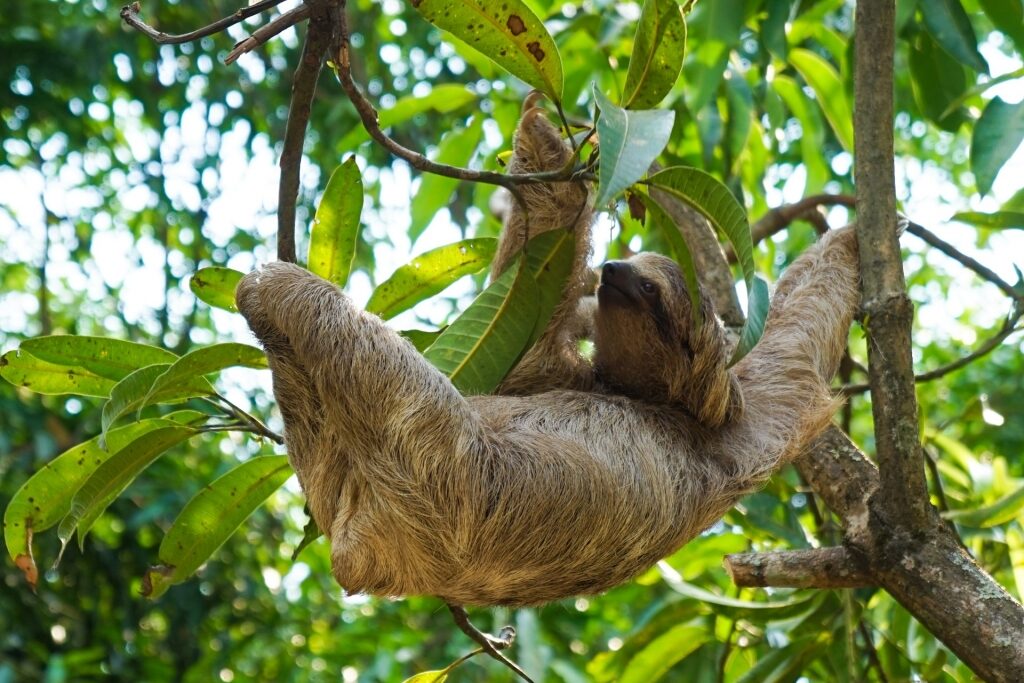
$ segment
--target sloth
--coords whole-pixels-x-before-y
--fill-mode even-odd
[[[268,355],[290,461],[307,496],[310,513],[331,544],[332,573],[345,591],[386,596],[433,595],[457,605],[534,606],[569,597],[602,592],[639,574],[715,523],[745,494],[757,488],[826,427],[837,405],[829,389],[859,300],[857,244],[850,227],[827,234],[789,267],[776,287],[762,341],[730,369],[725,334],[707,296],[700,297],[702,316],[695,316],[681,271],[670,259],[649,252],[603,265],[596,296],[588,285],[591,213],[586,186],[568,182],[526,186],[508,213],[494,268],[499,273],[535,233],[571,227],[576,239],[576,263],[549,326],[493,395],[464,396],[404,338],[358,307],[336,286],[292,264],[272,263],[244,277],[237,291],[237,304]],[[511,171],[526,172],[563,167],[572,154],[541,110],[529,102],[516,135]],[[593,359],[580,355],[578,340],[593,337]]]

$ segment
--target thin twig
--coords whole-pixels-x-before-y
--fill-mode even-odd
[[[865,647],[868,652],[868,657],[870,661],[870,665],[876,669],[880,683],[888,683],[887,677],[879,659],[878,654],[870,634],[863,620],[859,620],[859,630],[862,637],[865,642]]]
[[[518,184],[555,182],[573,180],[594,180],[593,174],[571,167],[551,171],[523,174],[508,174],[457,167],[439,163],[429,159],[420,153],[405,147],[383,132],[379,124],[377,111],[354,82],[351,75],[351,60],[349,48],[347,26],[342,23],[341,43],[337,53],[335,73],[342,88],[354,106],[367,133],[383,147],[418,170],[460,180],[479,182],[501,186],[509,189]]]
[[[284,438],[269,428],[256,418],[240,408],[223,396],[215,393],[214,397],[216,401],[207,398],[206,401],[225,410],[231,415],[242,422],[250,426],[253,432],[265,437],[280,445],[284,444]]]
[[[922,226],[910,221],[906,231],[914,235],[974,272],[983,279],[995,285],[1008,296],[1016,300],[1024,299],[1024,292],[1020,292],[1001,278],[993,271],[971,257],[963,253]]]
[[[932,381],[962,368],[974,361],[988,354],[1001,345],[1004,340],[1016,332],[1024,331],[1024,327],[1018,327],[1016,323],[1021,319],[1024,309],[1020,309],[1004,321],[1000,331],[987,340],[970,353],[950,363],[914,376],[914,384]],[[868,384],[863,383],[842,386],[841,391],[847,396],[865,392],[870,388]]]
[[[303,147],[318,80],[324,60],[336,37],[335,28],[337,24],[331,17],[331,4],[326,1],[305,6],[312,13],[298,66],[294,73],[291,97],[282,153],[279,162],[281,173],[279,183],[277,249],[278,261],[296,263],[296,206],[299,188]]]
[[[303,4],[279,16],[269,23],[256,30],[247,38],[237,43],[225,59],[225,64],[230,65],[242,55],[255,49],[287,29],[310,16],[311,10],[310,5]]]
[[[139,1],[125,6],[120,10],[120,16],[125,23],[137,30],[158,44],[180,44],[189,42],[218,33],[250,17],[263,12],[279,4],[285,0],[262,0],[249,6],[241,8],[234,13],[211,24],[185,34],[169,34],[155,29],[142,20],[139,15],[141,7]]]
[[[482,632],[471,623],[464,607],[450,603],[446,603],[457,626],[489,655],[506,666],[528,683],[533,683],[532,679],[516,664],[500,653],[499,650],[510,647],[515,638],[515,630],[511,627],[504,627],[497,638]]]

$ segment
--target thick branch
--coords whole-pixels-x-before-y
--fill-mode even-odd
[[[218,33],[250,17],[260,13],[280,4],[284,0],[262,0],[249,6],[241,8],[231,15],[194,31],[183,34],[169,34],[157,30],[146,23],[140,18],[140,3],[136,2],[125,6],[120,10],[120,15],[124,22],[145,35],[158,44],[180,44],[189,42]]]
[[[281,174],[279,183],[277,253],[278,261],[296,262],[295,218],[304,140],[319,77],[325,56],[336,38],[337,14],[345,10],[338,7],[337,0],[320,0],[306,5],[311,13],[307,34],[298,66],[295,71],[292,88],[291,99],[280,163]]]
[[[724,565],[735,585],[742,587],[781,587],[830,589],[872,586],[874,582],[862,558],[857,554],[844,547],[821,548],[822,549],[733,554],[725,556]]]
[[[931,512],[925,483],[923,458],[918,440],[917,404],[914,389],[911,349],[912,306],[907,295],[898,240],[893,152],[893,98],[894,0],[864,0],[855,6],[855,171],[858,214],[857,229],[865,327],[868,333],[869,377],[872,388],[872,404],[881,481],[877,507],[891,520],[899,520],[911,529],[926,528]]]

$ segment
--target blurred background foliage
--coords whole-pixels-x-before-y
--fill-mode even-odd
[[[244,271],[273,255],[278,155],[299,39],[294,29],[226,68],[221,62],[231,45],[261,23],[258,17],[195,44],[162,47],[123,27],[108,0],[13,0],[0,6],[0,131],[0,351],[43,333],[113,335],[184,352],[201,343],[248,338],[238,317],[197,304],[186,281],[198,267],[223,264]],[[25,680],[396,680],[445,665],[471,648],[437,599],[393,601],[344,597],[330,576],[327,546],[321,541],[289,560],[303,533],[302,499],[293,482],[278,493],[190,580],[151,603],[139,597],[140,582],[171,519],[203,484],[271,445],[222,435],[195,438],[157,461],[99,520],[82,554],[73,548],[33,595],[10,561],[0,568],[0,681]],[[630,680],[749,681],[971,680],[969,672],[886,594],[872,590],[820,592],[736,590],[720,568],[723,553],[755,549],[806,547],[838,541],[836,523],[788,468],[704,535],[639,579],[605,594],[533,610],[477,612],[479,626],[517,626],[516,659],[540,681]],[[663,161],[702,167],[727,183],[757,219],[770,208],[819,192],[851,193],[850,125],[853,3],[845,0],[701,0],[689,17],[689,44],[683,75],[663,105],[676,110],[676,129]],[[1022,95],[1024,29],[1022,0],[897,0],[897,190],[907,214],[1016,283],[1013,261],[1022,262],[1020,153],[993,179],[979,158],[976,123],[996,95],[1015,105]],[[1024,591],[1024,366],[1017,334],[989,355],[919,389],[933,501],[948,514],[979,563],[1018,599]],[[494,169],[510,142],[525,87],[465,46],[444,36],[398,0],[349,2],[355,75],[381,109],[391,109],[392,135],[410,148],[448,155],[450,162]],[[346,154],[356,153],[368,195],[351,290],[358,299],[414,253],[463,237],[496,235],[501,225],[491,208],[493,187],[425,180],[371,144],[328,69],[324,71],[306,143],[299,214],[305,225],[328,175]],[[952,362],[991,334],[1013,307],[1008,297],[915,238],[904,239],[910,293],[918,307],[914,358],[921,371]],[[620,2],[530,0],[558,42],[566,72],[566,110],[571,120],[589,119],[592,82],[614,97],[624,80],[640,5]],[[0,382],[0,506],[54,455],[99,432],[99,400],[32,395]],[[143,16],[166,32],[186,32],[237,9],[228,2],[173,1],[143,5]],[[596,260],[666,246],[622,213],[599,221]],[[814,239],[811,225],[798,222],[757,248],[758,267],[772,277]],[[238,371],[221,378],[226,395],[273,420],[266,372]],[[407,316],[424,327],[444,323],[481,283],[469,278]],[[837,419],[866,450],[872,447],[869,399],[858,394]],[[478,657],[455,672],[455,680],[511,680],[508,671]],[[946,221],[959,211],[1010,215],[997,228]],[[36,538],[36,560],[46,568],[58,552],[55,533]],[[864,363],[864,341],[857,329],[850,337],[853,357]],[[827,220],[836,227],[848,218],[843,208],[833,208]]]

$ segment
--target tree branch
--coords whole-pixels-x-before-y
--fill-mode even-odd
[[[354,82],[351,75],[351,57],[349,47],[347,25],[342,22],[340,47],[337,52],[335,73],[342,88],[354,106],[367,133],[380,145],[418,170],[460,180],[498,185],[510,190],[518,184],[580,180],[595,180],[594,175],[584,169],[573,166],[552,171],[524,174],[508,174],[457,167],[432,161],[420,153],[405,147],[383,132],[380,127],[376,110]]]
[[[1020,292],[1001,278],[993,271],[976,260],[960,251],[937,236],[932,232],[917,223],[909,222],[907,231],[961,264],[973,271],[981,278],[995,285],[1008,296],[1016,300],[1024,299],[1024,292]]]
[[[842,588],[855,588],[875,585],[866,564],[861,556],[846,547],[835,547],[807,550],[730,554],[725,557],[724,565],[735,585],[742,587],[780,587],[833,589]]]
[[[145,35],[158,44],[180,44],[189,42],[218,33],[250,17],[263,12],[279,4],[285,0],[261,0],[261,1],[240,9],[231,15],[194,31],[183,34],[169,34],[157,30],[146,23],[140,18],[140,2],[135,2],[120,9],[120,16],[125,23]]]
[[[265,43],[285,30],[310,16],[312,7],[315,3],[311,1],[307,4],[303,4],[277,17],[269,23],[256,30],[247,38],[237,43],[225,59],[225,64],[232,64],[242,55],[251,51]]]
[[[279,162],[281,173],[279,183],[277,245],[277,260],[296,263],[296,206],[299,189],[303,146],[317,84],[325,57],[337,38],[338,15],[344,12],[344,4],[334,0],[309,0],[308,4],[303,6],[310,15],[305,42],[293,79],[291,98],[282,152]]]
[[[911,349],[911,328],[913,308],[906,291],[898,240],[894,171],[893,110],[894,0],[865,0],[856,4],[855,61],[854,88],[855,172],[858,215],[857,224],[864,322],[868,337],[869,377],[872,388],[872,404],[881,484],[876,510],[914,530],[925,529],[931,516],[918,433],[917,401],[914,391]]]

